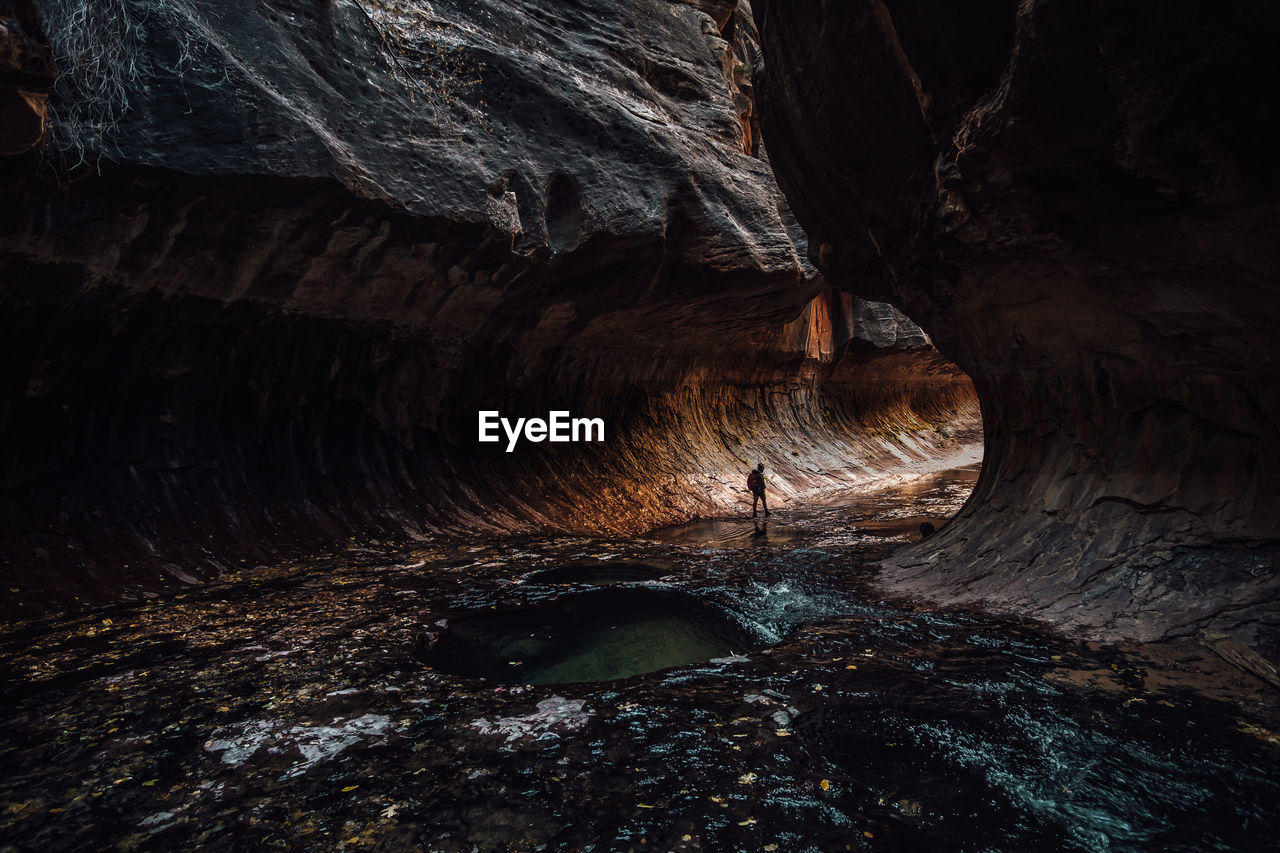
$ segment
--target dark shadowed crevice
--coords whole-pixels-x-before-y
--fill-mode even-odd
[[[582,236],[584,224],[584,213],[580,196],[571,178],[562,174],[556,174],[551,181],[547,195],[546,227],[549,244],[553,253],[561,253],[577,248]]]

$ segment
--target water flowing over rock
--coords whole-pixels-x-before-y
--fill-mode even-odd
[[[755,9],[766,62],[757,80],[771,162],[799,220],[811,235],[814,257],[831,284],[902,307],[973,379],[985,414],[987,462],[978,489],[956,524],[888,565],[885,577],[894,587],[958,601],[980,601],[1105,636],[1152,638],[1215,624],[1247,636],[1269,636],[1277,623],[1280,442],[1280,290],[1276,280],[1280,175],[1274,152],[1280,121],[1275,90],[1280,13],[1272,3],[1248,2],[1218,9],[1191,2],[986,1],[961,5],[872,0],[839,3],[757,0]]]
[[[747,466],[765,459],[781,497],[800,498],[877,480],[906,463],[924,470],[976,443],[978,415],[969,381],[896,309],[832,291],[808,263],[805,238],[777,189],[758,137],[752,85],[757,39],[748,4],[581,0],[558,4],[376,0],[242,2],[33,0],[18,5],[41,26],[59,73],[44,147],[0,162],[0,183],[11,200],[0,221],[3,557],[11,588],[76,597],[129,594],[347,540],[402,541],[456,529],[633,531],[738,507]],[[562,410],[606,420],[604,444],[524,445],[519,453],[476,442],[479,409],[517,417]]]

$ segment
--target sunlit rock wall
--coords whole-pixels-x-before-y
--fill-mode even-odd
[[[895,309],[831,292],[805,260],[804,236],[785,207],[754,134],[750,79],[755,30],[746,4],[624,3],[211,2],[136,0],[97,4],[42,0],[33,5],[60,72],[46,145],[0,163],[7,203],[0,212],[0,471],[3,506],[0,557],[12,607],[143,594],[240,565],[344,544],[351,548],[482,531],[634,532],[669,522],[742,510],[747,467],[765,460],[778,504],[888,481],[979,455],[978,414],[969,382]],[[517,418],[560,409],[606,421],[604,444],[478,444],[480,408]]]
[[[956,525],[892,563],[884,576],[896,587],[958,601],[980,601],[1104,636],[1155,637],[1215,625],[1252,638],[1280,624],[1277,542],[1280,514],[1280,287],[1277,63],[1280,11],[1274,4],[1049,0],[930,4],[898,0],[762,0],[755,5],[766,62],[756,78],[771,161],[800,221],[809,231],[816,261],[833,284],[901,306],[975,382],[986,422],[987,460],[978,489]]]

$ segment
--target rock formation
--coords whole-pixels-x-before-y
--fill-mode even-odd
[[[902,307],[973,380],[985,415],[987,459],[979,486],[957,522],[887,565],[883,578],[896,589],[1024,613],[1103,637],[1151,638],[1216,625],[1265,643],[1280,623],[1278,564],[1280,433],[1279,170],[1274,152],[1280,129],[1280,101],[1275,96],[1280,9],[1257,1],[1216,8],[1190,2],[1051,0],[926,4],[902,0],[758,0],[755,8],[766,62],[756,80],[772,164],[831,284]]]
[[[0,217],[0,473],[3,478],[0,551],[7,586],[40,601],[145,592],[166,580],[190,581],[248,561],[276,559],[334,542],[403,541],[460,530],[626,532],[734,508],[749,462],[763,457],[790,498],[871,481],[895,466],[960,453],[978,417],[969,382],[895,309],[831,291],[807,264],[804,237],[778,192],[757,140],[750,79],[755,33],[746,4],[584,0],[562,3],[252,0],[226,4],[188,0],[35,0],[24,14],[42,30],[59,70],[47,143],[0,163],[8,203]],[[478,409],[532,417],[556,408],[606,420],[609,441],[513,452],[476,442]]]
[[[0,3],[0,157],[19,154],[32,148],[42,140],[48,116],[47,99],[53,83],[53,67],[47,50],[36,34],[38,25],[32,10],[24,5],[20,6],[9,0]]]

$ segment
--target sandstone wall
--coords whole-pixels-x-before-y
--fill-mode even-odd
[[[100,4],[39,0],[31,8],[60,70],[46,145],[0,162],[6,204],[0,214],[0,465],[3,507],[0,553],[9,586],[34,601],[143,592],[163,582],[204,577],[243,560],[269,560],[323,546],[491,531],[629,532],[737,507],[747,466],[761,457],[778,472],[780,495],[797,500],[882,478],[906,461],[926,466],[974,437],[977,415],[967,378],[935,353],[918,327],[889,307],[831,293],[807,262],[805,242],[752,138],[749,62],[755,34],[746,4],[569,2],[563,3],[131,0]],[[607,420],[607,444],[522,446],[515,454],[475,441],[479,408],[528,417],[555,408]],[[124,100],[92,100],[102,77],[80,73],[106,47]],[[74,12],[99,15],[87,36]]]
[[[943,537],[908,552],[885,570],[889,584],[953,601],[976,601],[1106,636],[1155,637],[1215,624],[1254,637],[1277,625],[1280,441],[1279,239],[1276,72],[1280,11],[1265,2],[1212,7],[1197,3],[1051,0],[927,4],[903,0],[762,2],[755,9],[766,61],[758,81],[767,143],[777,176],[813,243],[813,256],[832,284],[902,307],[974,380],[985,416],[988,459],[975,497]]]

